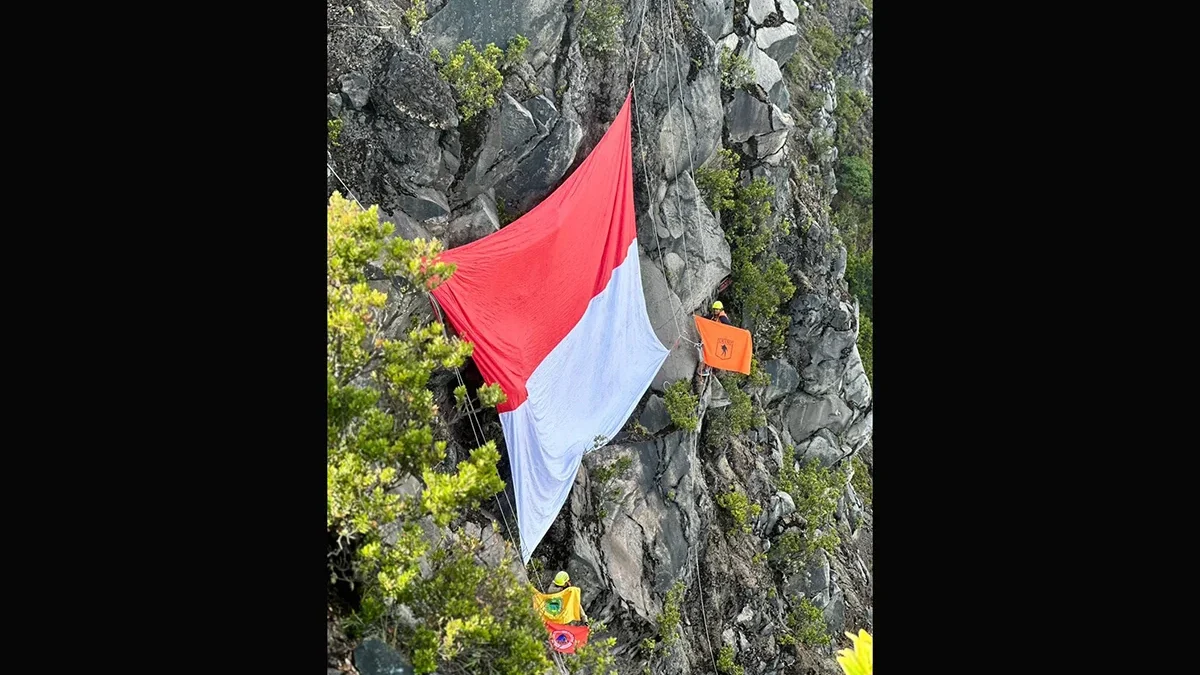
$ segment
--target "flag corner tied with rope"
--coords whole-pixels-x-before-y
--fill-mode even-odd
[[[575,653],[575,648],[586,644],[591,630],[588,626],[573,626],[548,622],[544,622],[550,636],[549,640],[552,647],[556,652],[571,654]]]
[[[669,354],[654,333],[647,313],[641,280],[634,208],[631,133],[631,98],[628,94],[617,116],[595,148],[562,185],[528,213],[502,229],[472,243],[443,252],[439,260],[457,265],[455,274],[431,292],[458,333],[475,344],[473,358],[487,384],[500,384],[508,399],[498,407],[512,471],[522,560],[527,562],[568,497],[582,457],[599,439],[609,440],[620,430]]]
[[[747,330],[707,319],[697,315],[693,315],[702,342],[704,363],[714,368],[733,371],[748,375],[750,371],[753,348],[751,334]]]

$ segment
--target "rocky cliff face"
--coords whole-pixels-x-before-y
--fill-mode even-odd
[[[838,82],[872,91],[872,15],[859,0],[798,4],[789,0],[617,0],[624,18],[611,53],[589,51],[585,12],[601,0],[428,0],[428,17],[413,34],[403,20],[409,1],[328,0],[328,109],[342,127],[329,147],[329,190],[349,191],[364,205],[375,203],[403,237],[435,236],[453,248],[494,232],[547,196],[591,150],[617,112],[635,77],[634,167],[643,281],[651,324],[672,353],[625,432],[585,458],[569,501],[536,553],[531,581],[543,588],[555,569],[569,569],[590,616],[608,624],[621,673],[715,673],[714,653],[728,646],[746,673],[838,673],[832,653],[846,644],[842,630],[872,629],[872,511],[846,479],[835,515],[841,543],[785,569],[762,560],[786,532],[807,527],[792,495],[777,488],[787,446],[794,447],[796,462],[843,468],[871,466],[872,393],[857,350],[859,311],[843,280],[847,257],[829,217],[838,148],[822,146],[835,127]],[[731,271],[730,244],[696,186],[696,169],[713,160],[719,147],[735,148],[744,158],[741,179],[764,178],[774,187],[773,210],[797,225],[773,243],[799,290],[784,309],[792,317],[782,357],[763,363],[772,384],[753,392],[768,420],[718,449],[701,441],[704,433],[675,430],[658,395],[674,380],[691,379],[698,363],[690,314],[703,309]],[[452,90],[427,56],[434,47],[445,53],[464,40],[503,46],[518,33],[531,41],[521,62],[509,70],[495,106],[464,124]],[[819,610],[833,643],[784,645],[788,614],[801,596]],[[640,644],[657,633],[667,596],[678,581],[683,585],[680,641],[650,651]],[[747,533],[730,527],[715,499],[735,487],[763,508]],[[735,91],[722,90],[721,47],[746,60],[753,69],[752,83]],[[841,48],[830,69],[820,65],[813,27],[828,27]],[[714,379],[701,398],[702,417],[731,402]],[[470,444],[466,427],[450,430]]]

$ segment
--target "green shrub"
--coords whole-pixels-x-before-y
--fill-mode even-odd
[[[791,645],[798,643],[811,647],[826,645],[831,642],[831,638],[827,631],[827,627],[821,610],[812,605],[806,598],[801,597],[792,607],[790,612],[785,616],[785,630],[781,632],[780,644]]]
[[[786,221],[780,224],[773,223],[771,218],[772,208],[770,200],[775,190],[761,177],[746,186],[738,186],[735,190],[733,206],[722,222],[726,238],[730,242],[733,273],[732,296],[742,315],[753,327],[756,349],[761,354],[772,355],[782,351],[791,317],[778,311],[797,292],[788,268],[776,252],[768,249],[777,235],[786,234]]]
[[[835,61],[840,56],[841,52],[831,27],[826,22],[818,22],[810,27],[807,33],[807,38],[813,54],[824,68],[832,68]]]
[[[598,484],[603,485],[615,478],[622,478],[626,476],[632,465],[632,458],[626,455],[622,455],[613,462],[609,464],[595,469],[592,473],[593,478]]]
[[[592,625],[588,643],[577,647],[573,658],[566,659],[565,664],[569,673],[573,675],[619,675],[616,666],[616,658],[612,652],[618,641],[614,637],[600,638],[606,631],[606,626],[599,622]]]
[[[857,31],[867,27],[870,23],[870,19],[868,15],[862,15],[855,21],[854,27]]]
[[[847,266],[845,275],[850,292],[859,300],[861,313],[873,319],[873,249],[868,248],[864,253],[847,257]]]
[[[727,47],[722,46],[719,59],[722,86],[728,89],[737,89],[753,81],[755,77],[755,73],[748,59],[735,53]]]
[[[851,483],[855,491],[863,500],[866,506],[870,508],[872,501],[872,489],[873,485],[872,478],[865,463],[855,454],[851,463],[854,473]]]
[[[761,514],[761,507],[756,503],[750,502],[746,495],[735,487],[729,493],[717,495],[717,504],[727,510],[737,526],[745,533],[750,533],[752,529],[751,519],[756,518]]]
[[[845,192],[850,197],[863,206],[871,205],[873,197],[872,185],[873,181],[873,171],[871,165],[861,157],[855,156],[846,156],[841,159],[842,170],[839,176],[839,190]]]
[[[811,460],[796,470],[795,451],[791,445],[784,449],[783,466],[779,474],[779,489],[790,494],[796,506],[796,513],[806,521],[807,527],[803,536],[798,536],[792,530],[781,539],[781,546],[771,548],[773,553],[779,548],[777,559],[785,568],[801,561],[794,559],[796,554],[805,559],[819,548],[823,548],[832,553],[839,542],[834,520],[836,506],[844,485],[844,476],[842,472],[824,468],[817,462]],[[823,531],[819,537],[814,533],[818,528]]]
[[[587,54],[594,56],[613,54],[621,49],[621,31],[624,21],[623,8],[619,0],[591,0],[581,23],[579,41],[581,49]]]
[[[490,42],[481,54],[469,40],[461,42],[447,61],[436,48],[432,51],[430,57],[439,67],[439,75],[452,86],[463,122],[468,122],[479,113],[494,106],[498,95],[503,85],[503,76],[498,68],[512,64],[520,59],[530,42],[519,34],[509,44],[507,52],[501,50]]]
[[[725,148],[720,148],[716,157],[709,165],[695,169],[695,180],[698,188],[710,209],[715,213],[733,208],[735,204],[733,197],[738,177],[738,157],[733,151]]]
[[[425,0],[412,0],[411,7],[403,12],[403,20],[405,24],[409,29],[410,35],[416,33],[422,24],[428,17],[427,9]]]
[[[446,442],[433,436],[437,406],[427,385],[434,369],[459,367],[472,352],[472,345],[456,338],[446,339],[439,323],[415,328],[399,339],[384,338],[381,317],[388,296],[366,284],[366,264],[380,261],[387,275],[401,275],[413,289],[437,285],[454,273],[454,265],[430,262],[442,249],[437,241],[389,239],[395,226],[379,222],[377,205],[365,211],[334,192],[327,209],[327,518],[330,597],[336,597],[339,580],[348,581],[363,594],[357,606],[335,612],[353,634],[383,633],[413,656],[416,673],[428,673],[443,665],[456,672],[479,673],[481,661],[491,665],[489,672],[519,673],[540,672],[550,665],[544,654],[544,631],[528,600],[531,587],[518,581],[503,563],[498,570],[478,565],[473,551],[462,539],[431,545],[418,522],[429,516],[439,526],[448,525],[459,513],[504,489],[495,467],[500,455],[490,440],[448,472],[434,469],[446,457]],[[422,491],[404,498],[389,491],[410,475],[424,483]],[[399,604],[410,607],[415,623],[398,624],[386,608]],[[394,539],[384,537],[384,525],[395,526]]]
[[[682,581],[676,581],[664,600],[663,609],[657,621],[660,636],[664,645],[672,645],[680,638],[681,609],[686,587]]]
[[[340,147],[339,138],[340,140],[340,134],[343,128],[343,121],[340,119],[334,119],[327,122],[328,135],[328,139],[334,147]]]
[[[731,645],[725,645],[720,650],[717,661],[717,668],[719,672],[728,675],[744,675],[744,668],[735,663],[733,649]]]
[[[699,423],[696,411],[699,401],[697,396],[692,393],[692,385],[690,380],[685,379],[674,382],[666,388],[664,399],[671,420],[678,428],[687,431],[695,431]]]

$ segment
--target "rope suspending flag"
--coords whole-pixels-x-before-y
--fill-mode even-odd
[[[634,216],[630,99],[628,95],[618,115],[590,155],[548,198],[510,225],[475,242],[442,253],[440,260],[457,265],[454,275],[432,292],[459,336],[475,344],[473,357],[486,383],[498,383],[508,397],[499,410],[511,466],[523,562],[527,562],[569,496],[583,453],[615,436],[635,408],[669,353],[656,337],[648,317],[642,287]]]
[[[711,367],[719,369],[733,371],[748,375],[750,371],[752,354],[752,339],[749,331],[694,315],[694,320],[702,341],[704,362]]]

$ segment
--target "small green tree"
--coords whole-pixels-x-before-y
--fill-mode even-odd
[[[698,405],[698,397],[692,393],[691,381],[685,379],[674,382],[666,388],[664,399],[669,415],[673,423],[679,428],[686,431],[695,431],[699,424],[696,409]]]
[[[403,12],[403,20],[405,24],[409,29],[409,34],[415,34],[419,29],[421,25],[428,17],[426,0],[411,0],[411,7]]]
[[[695,181],[699,190],[711,210],[715,213],[734,208],[735,204],[733,197],[738,175],[738,157],[731,149],[720,148],[715,159],[711,161],[709,166],[703,166],[696,169],[695,174]]]
[[[727,47],[722,46],[719,59],[722,86],[731,90],[736,89],[753,81],[755,77],[755,72],[748,59],[735,53]]]
[[[862,157],[854,156],[848,156],[841,159],[842,171],[838,178],[839,190],[845,192],[861,205],[866,206],[872,203],[873,196],[872,192],[873,172],[871,165]]]
[[[481,112],[494,106],[504,80],[500,69],[517,63],[530,42],[523,36],[518,34],[508,45],[507,51],[501,51],[493,42],[487,45],[481,54],[469,40],[461,42],[447,61],[436,48],[431,52],[430,57],[439,67],[439,75],[451,85],[457,99],[460,113],[465,124]]]
[[[385,337],[383,317],[387,296],[369,286],[364,272],[368,263],[380,263],[387,274],[401,276],[413,292],[438,285],[453,273],[454,266],[435,261],[441,249],[437,241],[389,239],[394,225],[380,222],[376,205],[365,211],[334,192],[327,210],[327,518],[331,598],[341,579],[362,590],[361,604],[345,619],[356,634],[381,633],[413,655],[416,673],[429,673],[444,663],[456,672],[524,674],[543,671],[549,664],[542,648],[544,632],[529,602],[531,587],[519,583],[506,569],[492,570],[478,564],[470,547],[452,540],[434,547],[419,523],[427,517],[437,526],[448,526],[461,511],[504,489],[495,467],[500,455],[491,440],[447,472],[434,469],[446,456],[447,442],[435,439],[433,423],[438,410],[427,384],[435,369],[459,367],[472,352],[471,344],[446,337],[440,324],[416,327],[398,338]],[[402,603],[411,609],[417,627],[394,621],[389,608]],[[407,477],[415,477],[422,488],[405,496],[393,490]]]
[[[828,632],[823,613],[806,598],[802,597],[791,604],[791,610],[785,617],[785,625],[779,640],[780,644],[787,645],[794,645],[798,643],[811,647],[826,645],[831,642],[831,637]]]
[[[676,581],[668,592],[663,605],[663,609],[657,620],[660,637],[664,645],[671,645],[678,641],[680,634],[681,610],[686,587],[682,581]]]
[[[779,488],[792,497],[796,507],[796,512],[807,524],[804,534],[800,535],[794,531],[785,534],[779,545],[772,548],[771,552],[787,568],[793,567],[809,557],[819,547],[832,553],[840,540],[835,527],[834,516],[839,496],[845,485],[845,475],[840,471],[825,468],[815,461],[806,462],[797,469],[794,448],[789,445],[784,449],[783,466],[779,474]],[[823,534],[816,535],[819,528]]]
[[[763,352],[770,354],[782,351],[790,318],[779,309],[795,295],[796,288],[787,265],[770,247],[776,236],[788,234],[789,223],[785,219],[777,223],[771,218],[774,189],[762,177],[736,189],[731,217],[722,219],[726,239],[730,242],[733,273],[733,297],[745,318],[752,324],[756,345],[764,345]]]
[[[618,0],[591,0],[586,10],[580,28],[579,44],[584,53],[593,56],[616,54],[621,48],[620,32],[625,20],[622,5]]]
[[[731,645],[725,645],[720,650],[717,661],[717,668],[719,672],[728,675],[744,675],[744,667],[735,663],[733,649]]]
[[[756,503],[751,502],[744,493],[735,487],[728,493],[717,495],[717,504],[726,509],[735,523],[743,532],[749,534],[752,530],[751,519],[756,518],[761,514],[761,507]]]

